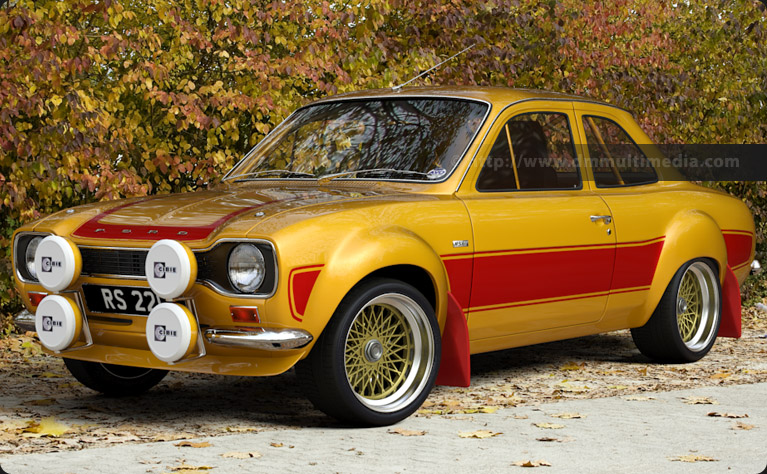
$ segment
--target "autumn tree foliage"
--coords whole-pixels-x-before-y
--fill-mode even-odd
[[[12,288],[9,235],[21,224],[58,209],[89,201],[139,195],[193,190],[218,180],[244,153],[295,108],[318,97],[353,90],[392,86],[409,78],[451,54],[473,44],[472,50],[419,82],[438,84],[477,84],[535,88],[587,95],[632,109],[647,132],[658,142],[715,143],[764,143],[767,136],[767,14],[756,0],[670,3],[646,0],[605,2],[507,0],[471,1],[364,0],[359,2],[235,0],[20,0],[7,2],[0,10],[0,314],[8,315],[19,307]],[[756,212],[763,237],[767,198],[764,184],[728,183],[726,188],[741,195]]]

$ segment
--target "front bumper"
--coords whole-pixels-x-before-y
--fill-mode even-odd
[[[205,337],[208,342],[214,344],[272,351],[295,349],[304,347],[312,341],[313,337],[309,332],[299,329],[277,329],[250,328],[246,329],[209,329],[205,330]]]

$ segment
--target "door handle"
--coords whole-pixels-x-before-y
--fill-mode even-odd
[[[605,224],[611,224],[612,220],[612,216],[608,215],[591,215],[590,218],[591,222],[595,222],[599,220],[603,220]]]

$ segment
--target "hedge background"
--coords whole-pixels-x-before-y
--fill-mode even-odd
[[[251,146],[296,107],[327,94],[395,85],[473,43],[477,46],[419,83],[497,85],[535,88],[587,95],[634,110],[642,126],[657,143],[767,143],[767,13],[758,1],[670,2],[617,0],[605,6],[581,1],[473,0],[418,1],[390,0],[273,2],[260,0],[108,0],[10,1],[0,2],[0,124],[0,331],[9,332],[9,316],[21,308],[12,287],[9,237],[18,225],[62,208],[90,201],[156,193],[190,191],[216,181]],[[767,186],[763,183],[717,183],[746,201],[757,217],[759,254],[764,255],[767,217]],[[763,284],[752,281],[744,288],[749,298],[762,296]]]

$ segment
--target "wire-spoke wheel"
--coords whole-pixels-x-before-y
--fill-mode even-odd
[[[718,283],[716,276],[709,266],[699,260],[688,266],[682,277],[677,295],[677,305],[676,312],[678,329],[683,342],[691,351],[699,351],[707,346],[709,342],[716,335],[713,331],[713,325],[719,316],[719,294],[716,290]]]
[[[698,360],[710,350],[714,343],[719,328],[721,309],[721,288],[718,275],[711,262],[705,258],[687,262],[675,275],[652,316],[644,327],[632,329],[632,336],[637,346],[643,354],[655,359],[674,362],[689,362]]]
[[[307,359],[298,366],[299,375],[308,383],[308,395],[317,408],[334,417],[356,423],[376,425],[392,424],[408,416],[420,406],[433,386],[439,364],[440,342],[439,330],[432,307],[419,292],[409,285],[397,281],[378,279],[366,283],[350,292],[341,304]]]

